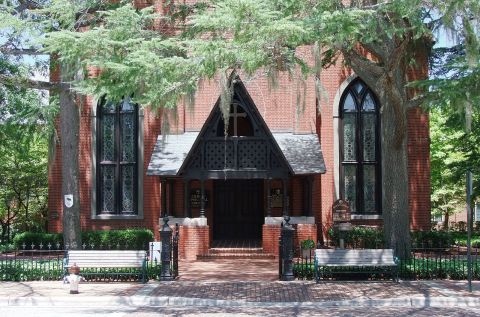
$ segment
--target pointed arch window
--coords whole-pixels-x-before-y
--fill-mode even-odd
[[[340,145],[341,153],[340,157],[341,193],[342,198],[349,202],[352,214],[381,214],[380,157],[380,149],[379,130],[380,124],[378,112],[378,104],[373,93],[361,80],[357,79],[351,83],[344,93],[340,102],[341,124],[341,132]]]
[[[98,196],[97,199],[97,214],[102,215],[137,215],[138,153],[138,140],[137,136],[138,124],[138,106],[132,103],[129,97],[116,104],[106,100],[99,103],[97,110],[97,179],[96,183]]]

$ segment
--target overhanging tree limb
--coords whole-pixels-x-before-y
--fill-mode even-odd
[[[0,73],[0,83],[6,85],[10,85],[25,88],[44,90],[57,90],[63,87],[70,87],[70,85],[66,83],[51,82],[31,79],[22,77],[5,75]]]

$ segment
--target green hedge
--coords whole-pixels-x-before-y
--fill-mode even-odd
[[[351,231],[344,232],[344,239],[346,247],[361,248],[381,248],[384,244],[384,239],[383,230],[375,227],[361,226],[353,226]],[[339,232],[331,228],[327,231],[333,243],[338,243],[339,239]]]
[[[31,249],[32,244],[34,245],[34,249],[38,249],[40,244],[43,244],[45,250],[50,243],[52,245],[52,249],[57,249],[57,243],[63,246],[63,235],[59,233],[42,233],[25,232],[18,234],[14,237],[13,242],[15,248],[20,249],[27,249]]]
[[[418,248],[444,248],[448,247],[452,245],[454,241],[453,237],[451,233],[447,231],[436,231],[415,231],[411,232],[411,236],[412,246]]]
[[[148,243],[154,240],[154,236],[152,231],[148,229],[125,229],[125,230],[91,231],[82,232],[82,241],[86,246],[86,248],[101,249],[144,249],[148,248]],[[57,249],[57,242],[63,247],[63,235],[59,233],[58,234],[44,233],[34,233],[26,232],[21,234],[16,235],[13,241],[16,248],[23,249],[23,245],[25,245],[27,249],[31,249],[31,245],[33,244],[35,249],[39,248],[42,243],[45,250],[50,242],[52,249]]]
[[[118,248],[125,249],[148,249],[148,243],[154,240],[154,236],[152,231],[148,229],[127,229],[125,230],[97,231],[88,231],[82,233],[82,242],[91,248],[100,249],[114,249]]]
[[[416,231],[411,233],[412,246],[416,248],[446,248],[455,245],[462,246],[466,246],[467,238],[467,233],[459,231],[434,231]],[[480,247],[480,233],[473,233],[471,243],[472,241],[472,247],[476,248]]]

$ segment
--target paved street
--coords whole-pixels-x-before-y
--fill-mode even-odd
[[[419,308],[385,307],[336,307],[304,308],[300,307],[292,308],[264,307],[265,308],[243,307],[176,307],[172,306],[164,307],[127,307],[123,306],[113,307],[37,307],[27,306],[25,307],[0,307],[0,315],[3,317],[20,316],[25,317],[86,317],[90,316],[107,317],[132,317],[177,316],[187,317],[194,316],[213,316],[217,317],[224,316],[251,316],[274,317],[285,316],[289,317],[332,316],[349,316],[354,317],[363,316],[372,317],[395,316],[414,316],[423,317],[446,316],[452,317],[469,316],[476,317],[480,315],[480,308],[445,308],[423,307]]]

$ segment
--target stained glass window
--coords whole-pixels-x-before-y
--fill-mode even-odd
[[[98,148],[100,152],[97,163],[98,170],[97,188],[98,214],[102,214],[127,215],[136,214],[136,210],[137,154],[137,142],[138,108],[135,104],[131,103],[130,99],[126,99],[116,104],[108,101],[104,101],[99,104],[97,112],[97,138]]]
[[[379,124],[378,107],[372,92],[361,80],[358,79],[351,83],[345,92],[340,106],[342,123],[341,128],[342,137],[341,138],[341,183],[342,181],[341,192],[342,198],[349,202],[352,213],[363,214],[377,214],[381,212],[380,180],[379,143]]]

